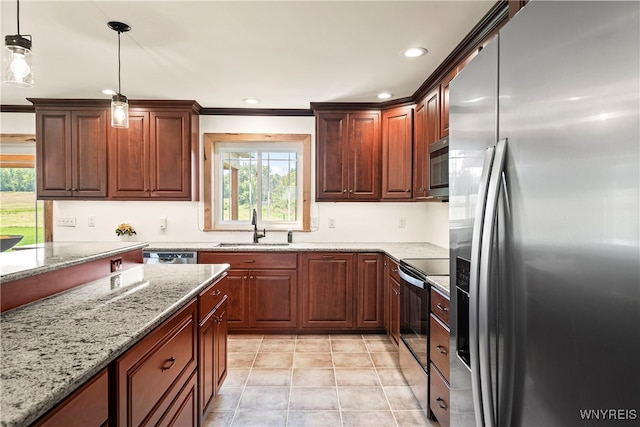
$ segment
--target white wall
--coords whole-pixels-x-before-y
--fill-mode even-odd
[[[191,242],[251,241],[251,232],[202,232],[202,202],[86,201],[55,201],[54,206],[54,221],[59,216],[76,216],[76,227],[54,227],[54,240],[59,241],[84,241],[117,240],[114,231],[119,222],[127,222],[133,225],[138,232],[137,239],[141,241],[169,242],[174,241]],[[426,241],[448,248],[448,203],[377,203],[367,202],[315,203],[311,204],[311,216],[318,219],[318,228],[312,231],[294,233],[294,241],[303,242],[419,242]],[[315,121],[313,117],[290,117],[200,116],[200,133],[307,133],[312,135],[312,153],[315,153]],[[32,114],[0,113],[0,133],[35,133],[35,121]],[[267,241],[286,241],[285,232],[267,232]],[[160,217],[167,217],[167,230],[160,230]],[[312,171],[312,201],[315,196],[315,171]],[[89,216],[95,217],[95,227],[88,227]],[[329,217],[335,219],[335,228],[328,228]],[[405,218],[406,228],[399,228],[400,217]],[[315,168],[314,160],[311,167]]]

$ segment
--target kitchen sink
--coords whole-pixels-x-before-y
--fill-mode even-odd
[[[250,242],[246,243],[219,243],[217,247],[248,247],[246,246],[253,247],[284,247],[289,246],[289,243],[255,243]]]

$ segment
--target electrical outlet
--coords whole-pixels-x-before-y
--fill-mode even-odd
[[[331,228],[335,228],[336,226],[336,219],[334,218],[329,218],[328,221],[328,227]]]
[[[74,216],[61,216],[57,217],[57,225],[63,227],[75,227],[76,225],[76,217]]]
[[[88,219],[88,227],[95,227],[95,216],[89,216]]]
[[[310,227],[313,229],[317,229],[318,227],[318,217],[311,217],[311,222]]]
[[[404,217],[400,217],[399,220],[399,228],[405,228],[406,226],[406,218]]]

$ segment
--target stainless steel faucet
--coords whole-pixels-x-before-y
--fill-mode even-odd
[[[257,224],[257,212],[255,208],[253,210],[252,220],[251,223],[254,227],[253,239],[253,243],[258,243],[260,238],[262,238],[266,236],[266,229],[263,229],[263,233],[262,234],[258,233]]]

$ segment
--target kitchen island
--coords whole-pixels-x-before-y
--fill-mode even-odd
[[[84,383],[106,367],[196,297],[207,286],[224,275],[229,265],[141,265],[115,273],[48,298],[2,313],[0,317],[2,359],[0,365],[2,396],[0,407],[0,425],[5,426],[27,425],[35,421]]]

